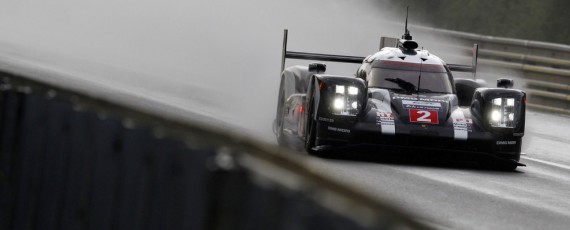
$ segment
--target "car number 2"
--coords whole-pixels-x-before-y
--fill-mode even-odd
[[[437,124],[438,124],[438,111],[434,110],[425,110],[411,109],[409,110],[410,116],[410,122],[422,123]]]

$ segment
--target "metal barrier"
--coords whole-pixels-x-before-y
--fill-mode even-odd
[[[342,184],[327,176],[312,170],[304,161],[305,156],[289,154],[281,150],[238,136],[217,131],[203,124],[195,124],[164,118],[55,86],[42,83],[5,71],[0,73],[0,195],[0,229],[427,229],[427,227],[381,201]],[[32,71],[41,76],[42,72]]]
[[[559,86],[566,86],[570,84],[570,46],[561,44],[497,37],[424,27],[417,26],[416,28],[422,30],[436,33],[450,37],[457,38],[464,47],[470,47],[474,43],[478,43],[480,47],[479,52],[479,64],[504,68],[519,70],[522,72],[526,81],[527,92],[529,96],[528,103],[529,108],[537,109],[570,115],[570,100],[568,100],[569,90]],[[472,48],[465,48],[466,51],[471,52]]]

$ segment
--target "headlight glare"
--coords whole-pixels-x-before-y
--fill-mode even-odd
[[[356,116],[358,114],[359,108],[358,98],[359,90],[357,87],[352,86],[336,85],[334,90],[335,94],[332,101],[332,113],[336,115],[352,116]]]
[[[493,127],[510,128],[514,128],[515,124],[516,106],[516,102],[515,98],[494,98],[491,102],[491,106],[489,116],[489,122]]]
[[[348,91],[349,95],[358,95],[358,88],[351,86],[349,88],[348,86]]]
[[[515,101],[514,98],[509,98],[505,101],[507,101],[507,106],[511,106],[511,107],[515,105]]]
[[[494,110],[491,115],[491,120],[495,122],[496,122],[500,121],[501,115],[499,111],[495,110]]]
[[[493,104],[493,105],[497,106],[501,106],[502,102],[502,98],[496,98],[492,100]]]
[[[342,98],[336,98],[334,102],[334,107],[335,109],[339,109],[339,110],[343,108],[344,106],[344,102]]]

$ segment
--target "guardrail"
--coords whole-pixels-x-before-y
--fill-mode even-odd
[[[566,86],[570,84],[570,46],[561,44],[506,38],[480,35],[476,34],[416,26],[417,29],[436,33],[455,38],[457,38],[464,47],[470,47],[474,43],[479,43],[479,64],[517,70],[521,71],[526,81],[527,92],[529,96],[527,105],[529,108],[570,115],[570,108],[569,91]],[[471,52],[472,48],[465,48],[466,51]]]
[[[33,80],[40,79],[44,72],[38,70],[28,71],[34,77],[20,75],[17,71],[3,69],[0,73],[0,179],[0,229],[267,229],[427,229],[427,227],[381,200],[374,198],[311,169],[302,155],[293,155],[276,148],[202,124],[176,120],[125,106],[88,94]]]

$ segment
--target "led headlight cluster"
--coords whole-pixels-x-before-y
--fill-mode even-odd
[[[512,128],[515,126],[516,108],[515,106],[516,102],[515,98],[495,98],[491,100],[491,108],[489,111],[490,113],[488,119],[492,127]]]
[[[336,115],[357,116],[360,106],[358,102],[359,89],[353,86],[335,85],[335,91],[334,95],[332,99],[332,113]]]

